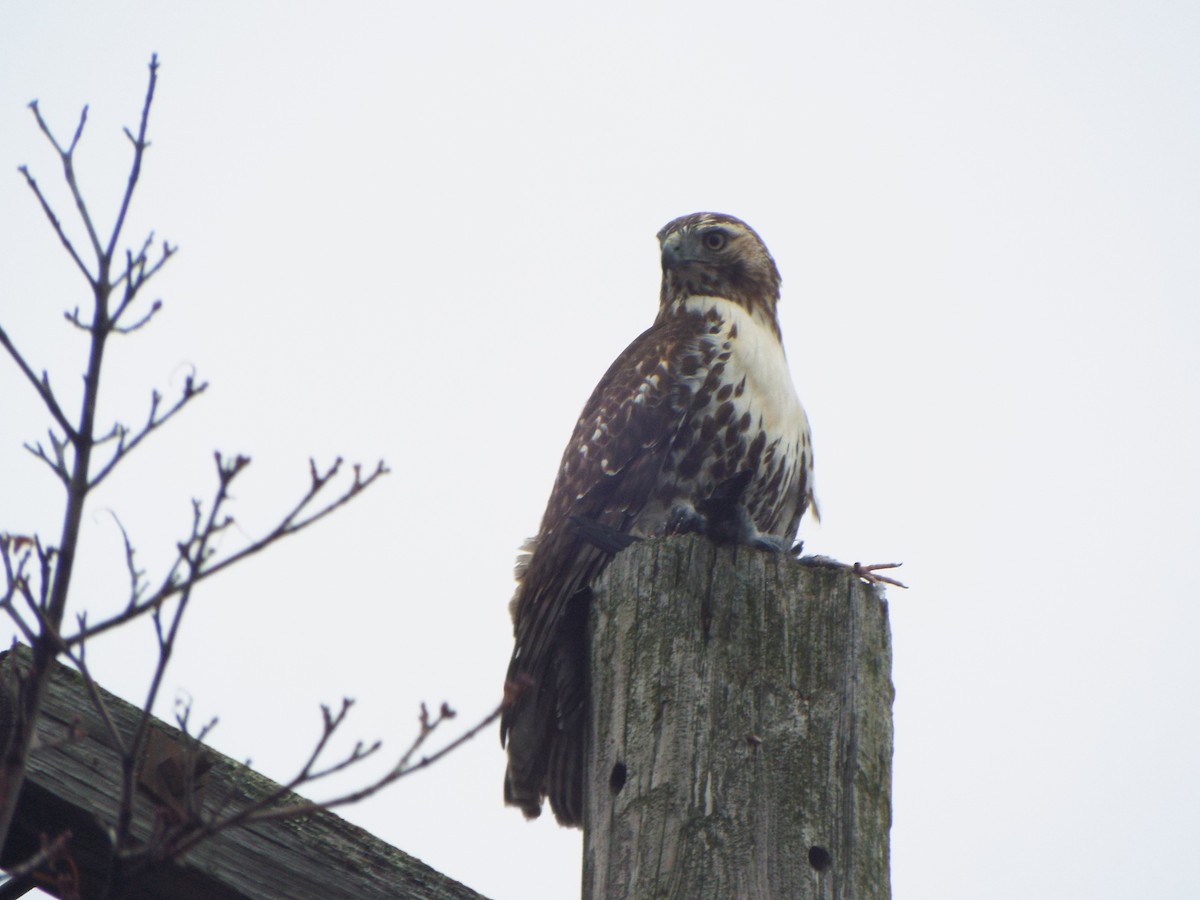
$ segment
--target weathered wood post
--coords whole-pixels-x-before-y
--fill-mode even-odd
[[[890,896],[889,846],[892,739],[891,647],[886,605],[881,594],[844,569],[807,566],[788,557],[686,537],[636,544],[616,557],[597,584],[592,619],[592,713],[585,786],[584,900],[623,898],[759,898],[881,900]]]

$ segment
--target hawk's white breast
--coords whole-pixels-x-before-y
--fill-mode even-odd
[[[737,303],[721,297],[691,296],[683,303],[685,309],[703,317],[711,310],[716,311],[723,323],[720,333],[711,336],[711,340],[722,342],[729,339],[731,332],[737,334],[732,340],[732,353],[726,365],[725,380],[737,383],[744,376],[746,380],[746,389],[737,407],[738,416],[748,409],[756,418],[761,416],[763,429],[770,435],[781,438],[790,452],[805,448],[806,469],[811,463],[808,419],[794,388],[783,348],[772,327]]]
[[[696,370],[680,376],[695,398],[689,412],[690,424],[674,443],[662,485],[671,489],[658,492],[640,511],[633,532],[645,535],[661,534],[676,505],[694,506],[738,472],[748,468],[752,476],[741,497],[758,530],[786,541],[794,539],[798,517],[810,493],[812,458],[808,419],[795,392],[785,355],[772,322],[765,321],[732,300],[710,296],[690,296],[676,314],[695,317],[704,327],[696,339],[701,358],[707,361]]]

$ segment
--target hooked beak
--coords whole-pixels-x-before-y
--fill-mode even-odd
[[[687,261],[688,257],[684,249],[684,232],[676,231],[667,236],[662,243],[661,251],[663,268],[673,268]]]

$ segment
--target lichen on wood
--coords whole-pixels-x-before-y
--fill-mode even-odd
[[[618,555],[595,586],[592,619],[592,703],[585,808],[584,898],[848,898],[882,900],[890,896],[889,849],[892,730],[891,647],[886,605],[881,592],[843,568],[808,565],[786,556],[740,547],[717,547],[700,537],[641,542]]]

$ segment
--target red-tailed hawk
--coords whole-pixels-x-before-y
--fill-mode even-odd
[[[809,422],[792,385],[776,314],[781,277],[765,245],[750,226],[732,216],[698,212],[672,221],[659,232],[663,274],[658,318],[612,364],[587,402],[563,456],[538,535],[527,544],[517,566],[518,586],[511,605],[516,641],[507,676],[513,700],[501,719],[501,738],[509,748],[504,800],[531,818],[539,815],[546,796],[561,825],[582,824],[583,738],[587,714],[586,623],[591,584],[616,551],[636,538],[697,531],[718,540],[784,551],[794,543],[801,517],[813,502]]]

